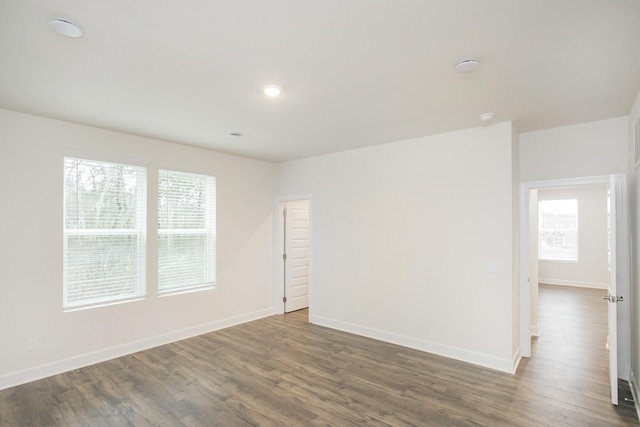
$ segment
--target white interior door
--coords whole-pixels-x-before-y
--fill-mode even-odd
[[[285,313],[308,307],[309,275],[309,200],[304,200],[284,202],[284,244],[285,252],[283,257],[284,267],[284,297]]]
[[[608,307],[608,333],[606,345],[609,353],[609,371],[611,394],[611,401],[614,405],[618,405],[618,383],[617,352],[617,304],[618,299],[617,295],[616,266],[616,183],[615,176],[611,176],[609,186],[607,205],[608,217],[608,250],[609,280],[608,295],[604,297],[607,301]]]

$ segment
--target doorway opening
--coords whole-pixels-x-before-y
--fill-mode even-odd
[[[574,187],[550,188],[530,190],[530,249],[531,323],[531,335],[536,336],[540,333],[538,310],[538,284],[600,289],[605,295],[610,283],[608,216],[608,184],[599,184]]]
[[[280,303],[283,313],[299,312],[308,313],[309,304],[310,266],[310,199],[298,199],[282,201],[280,205],[280,238],[281,257],[280,262],[281,280],[279,280],[282,296]]]
[[[538,232],[538,191],[574,187],[598,186],[603,185],[608,188],[607,225],[607,233],[608,283],[591,283],[591,288],[603,288],[600,292],[611,296],[628,295],[628,282],[629,260],[627,230],[627,216],[626,183],[624,175],[605,176],[542,181],[521,183],[520,188],[520,348],[522,357],[531,357],[531,340],[538,332],[538,239],[543,238]],[[628,305],[623,305],[600,299],[607,307],[608,314],[609,376],[611,391],[611,403],[618,404],[618,378],[628,379],[629,359],[629,320]],[[552,244],[562,240],[551,239]],[[608,286],[609,290],[604,290],[604,285]]]

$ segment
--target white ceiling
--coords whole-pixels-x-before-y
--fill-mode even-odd
[[[0,0],[0,108],[8,109],[178,142],[265,160],[282,161],[477,126],[481,112],[493,111],[497,122],[512,120],[521,132],[627,115],[640,85],[640,0],[182,0]],[[85,30],[82,39],[68,39],[50,31],[47,20],[56,17],[73,20]],[[458,60],[473,57],[482,63],[475,73],[459,74],[453,69]],[[262,84],[277,83],[285,89],[280,99],[269,99],[260,92]],[[242,138],[229,138],[229,132],[243,132]]]

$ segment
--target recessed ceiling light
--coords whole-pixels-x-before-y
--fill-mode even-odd
[[[282,87],[281,87],[277,85],[265,85],[263,88],[265,95],[272,97],[276,97],[280,95],[282,91]]]
[[[477,61],[473,59],[465,59],[461,61],[455,66],[455,68],[458,72],[465,73],[470,72],[475,70],[479,67],[480,63]]]
[[[228,134],[229,137],[236,138],[241,137],[243,134],[239,132],[232,132]]]
[[[76,24],[71,21],[64,19],[57,18],[49,20],[49,25],[52,30],[61,35],[72,38],[77,38],[82,36],[82,31],[80,27]]]
[[[494,113],[490,112],[486,112],[488,113],[484,113],[479,116],[481,121],[486,123],[492,120],[494,116]]]

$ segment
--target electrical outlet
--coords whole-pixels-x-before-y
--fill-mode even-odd
[[[38,349],[38,339],[36,338],[30,338],[28,342],[28,349],[30,352],[37,351]]]
[[[498,271],[498,267],[496,262],[492,261],[488,262],[487,261],[486,268],[487,273],[497,273]]]

